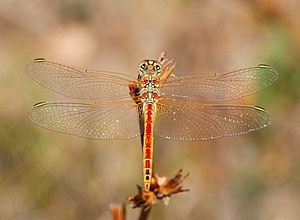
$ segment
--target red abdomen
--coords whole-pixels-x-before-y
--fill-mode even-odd
[[[145,109],[144,116],[144,136],[143,157],[143,161],[144,167],[143,172],[144,176],[144,189],[147,193],[150,189],[150,187],[152,176],[152,165],[153,145],[153,119],[154,115],[153,104],[147,104]]]

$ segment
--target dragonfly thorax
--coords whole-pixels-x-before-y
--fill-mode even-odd
[[[147,76],[145,76],[139,80],[141,89],[140,92],[140,99],[144,104],[148,104],[152,103],[153,104],[158,101],[159,97],[160,99],[160,94],[158,89],[157,86],[159,79],[151,75]]]

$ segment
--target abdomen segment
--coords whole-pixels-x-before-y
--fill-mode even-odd
[[[144,167],[143,171],[144,183],[144,189],[147,193],[150,189],[150,187],[152,176],[152,167],[153,147],[153,124],[154,114],[153,104],[147,104],[146,106],[144,118],[144,136],[143,157],[143,163]]]

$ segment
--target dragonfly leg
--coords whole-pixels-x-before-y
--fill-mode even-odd
[[[161,64],[165,59],[166,61],[166,56],[167,52],[162,52],[158,59],[158,60]]]
[[[163,83],[170,77],[176,77],[172,74],[176,64],[173,59],[167,62],[168,63],[163,64],[162,70],[162,74],[160,78],[161,82]]]

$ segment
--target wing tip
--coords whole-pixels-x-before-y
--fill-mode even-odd
[[[273,67],[268,64],[262,63],[261,63],[257,65],[257,67],[262,68],[271,68]]]
[[[38,58],[36,58],[32,61],[37,62],[45,62],[46,60],[44,58],[40,57]]]
[[[35,67],[34,68],[35,63],[42,63],[47,61],[45,59],[40,57],[41,58],[35,58],[32,62],[28,63],[25,67],[25,71],[28,75],[32,77],[32,75],[33,75],[35,74],[31,71],[33,71]]]
[[[261,63],[263,64],[259,64],[255,67],[262,69],[265,69],[267,74],[267,72],[268,72],[272,74],[273,74],[273,79],[271,83],[269,84],[271,84],[279,78],[279,74],[276,69],[271,66],[272,65],[265,64]]]
[[[260,106],[254,106],[253,108],[260,111],[266,112],[266,109]]]
[[[42,102],[39,102],[35,104],[34,105],[33,107],[35,108],[40,107],[46,105],[46,102],[44,101],[40,101]]]
[[[259,64],[255,67],[263,69],[268,69],[272,71],[277,73],[276,69],[270,65],[269,64],[261,63]]]

